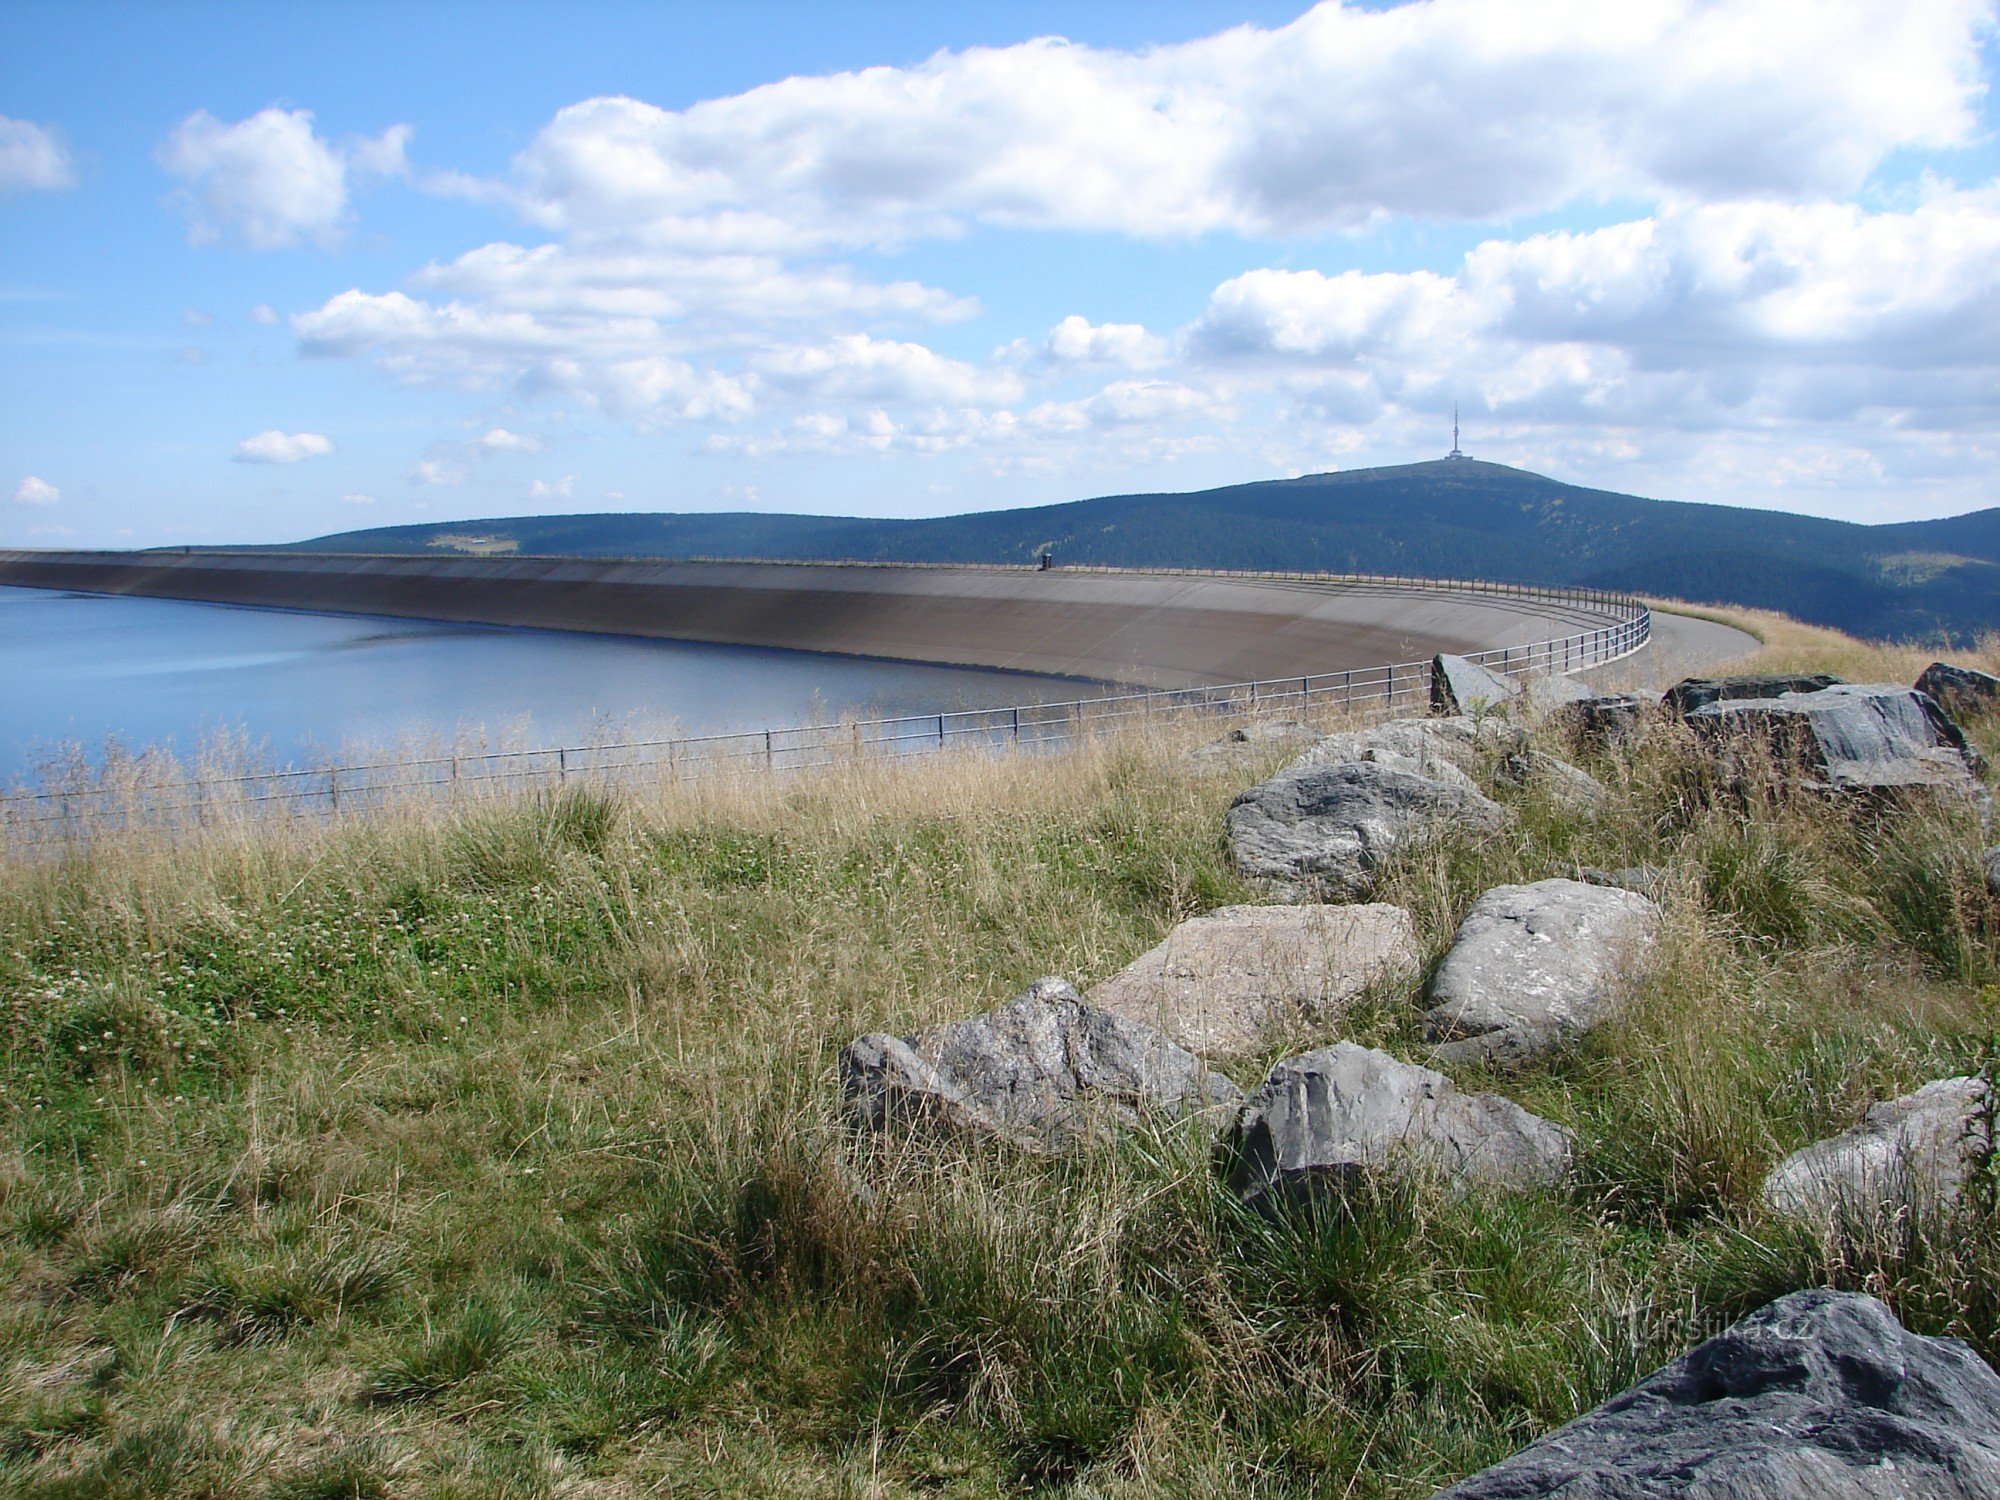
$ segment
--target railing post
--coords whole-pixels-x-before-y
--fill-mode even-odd
[[[767,770],[775,769],[773,736],[773,731],[767,728],[763,733]]]
[[[558,756],[559,784],[566,784],[566,748],[558,747]]]

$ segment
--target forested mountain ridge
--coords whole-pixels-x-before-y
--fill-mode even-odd
[[[1570,485],[1530,472],[1467,458],[1322,474],[1186,493],[1119,495],[1039,507],[914,520],[737,513],[596,514],[499,518],[345,532],[293,545],[303,549],[403,553],[512,552],[610,556],[747,556],[804,560],[1026,562],[1050,546],[1060,562],[1139,566],[1201,566],[1400,573],[1592,585],[1705,602],[1753,605],[1876,638],[1972,637],[2000,627],[2000,507],[1940,520],[1869,526],[1787,513],[1649,499]]]

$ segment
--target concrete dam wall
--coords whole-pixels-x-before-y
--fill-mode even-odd
[[[1595,629],[1628,616],[1630,604],[1584,592],[1329,578],[1132,571],[758,562],[374,556],[331,554],[0,550],[0,585],[781,648],[1071,676],[1146,687],[1183,688],[1324,672],[1549,640]]]

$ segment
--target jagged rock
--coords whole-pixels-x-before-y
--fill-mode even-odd
[[[1703,736],[1722,742],[1737,736],[1756,737],[1780,755],[1797,757],[1812,774],[1809,783],[1844,792],[1924,787],[1983,796],[1975,774],[1981,764],[1958,728],[1927,695],[1892,684],[1838,684],[1807,693],[1790,693],[1763,700],[1721,700],[1697,708],[1686,714],[1687,723]]]
[[[1663,696],[1663,704],[1675,713],[1684,716],[1696,709],[1721,701],[1750,701],[1775,698],[1788,693],[1805,694],[1842,684],[1845,680],[1831,674],[1751,674],[1709,678],[1688,678],[1674,685]]]
[[[1317,892],[1342,900],[1363,899],[1372,889],[1377,868],[1393,851],[1442,823],[1491,831],[1505,825],[1507,812],[1473,789],[1370,761],[1333,765],[1294,765],[1239,795],[1226,816],[1226,831],[1236,866],[1244,875],[1274,881],[1283,893],[1303,898]]]
[[[992,1013],[900,1038],[875,1032],[850,1043],[839,1057],[843,1092],[849,1113],[869,1129],[940,1127],[996,1136],[1031,1150],[1061,1152],[1135,1122],[1143,1110],[1178,1115],[1233,1106],[1242,1092],[1151,1026],[1089,1006],[1060,978],[1036,981]]]
[[[1812,1289],[1770,1303],[1615,1398],[1511,1457],[1439,1493],[1433,1500],[1951,1500],[1989,1500],[2000,1493],[2000,1377],[1960,1340],[1914,1336],[1876,1298]]]
[[[1985,851],[1982,857],[1985,882],[1990,895],[2000,900],[2000,846]]]
[[[1091,1006],[1150,1024],[1184,1046],[1204,1055],[1251,1051],[1289,1022],[1335,1016],[1384,978],[1416,971],[1421,961],[1410,914],[1390,904],[1361,905],[1233,906],[1182,922],[1157,946],[1087,994]]]
[[[1670,873],[1665,868],[1654,866],[1637,866],[1606,869],[1589,866],[1579,866],[1575,878],[1588,884],[1618,888],[1637,893],[1657,902],[1663,901],[1671,883]]]
[[[1529,790],[1545,797],[1558,808],[1580,818],[1593,817],[1604,811],[1611,801],[1611,794],[1594,776],[1552,755],[1530,748],[1515,752],[1501,761],[1496,771],[1496,783],[1510,788]]]
[[[1306,747],[1322,739],[1320,732],[1297,720],[1253,718],[1233,728],[1218,740],[1188,752],[1188,759],[1197,766],[1237,763],[1268,748]]]
[[[1292,1200],[1329,1190],[1335,1193],[1373,1174],[1433,1170],[1454,1187],[1479,1186],[1518,1190],[1551,1184],[1568,1168],[1571,1134],[1498,1095],[1462,1095],[1447,1076],[1347,1041],[1278,1063],[1247,1102],[1231,1136],[1231,1187],[1251,1203]]]
[[[2000,678],[1978,670],[1937,661],[1926,668],[1915,684],[1916,690],[1928,695],[1948,713],[1955,713],[1965,709],[1986,709],[2000,703]]]
[[[1553,878],[1529,885],[1499,886],[1475,900],[1430,985],[1426,1032],[1446,1062],[1510,1066],[1553,1049],[1561,1040],[1606,1020],[1619,1001],[1621,980],[1654,943],[1661,912],[1655,902],[1633,891]]]
[[[1468,789],[1477,789],[1472,773],[1480,770],[1487,755],[1500,756],[1522,747],[1526,738],[1519,729],[1499,718],[1451,717],[1395,720],[1365,728],[1326,735],[1293,762],[1293,767],[1361,762],[1369,762],[1444,781]]]
[[[1521,693],[1521,684],[1497,674],[1460,656],[1440,653],[1433,658],[1430,682],[1430,701],[1433,712],[1442,715],[1478,715],[1503,706]]]
[[[1855,1129],[1807,1146],[1784,1158],[1766,1177],[1761,1192],[1766,1205],[1781,1213],[1818,1219],[1869,1217],[1908,1203],[1921,1211],[1942,1209],[1957,1201],[1970,1175],[1992,1151],[1992,1105],[1986,1080],[1970,1076],[1936,1080],[1911,1094],[1873,1105]]]
[[[1659,696],[1640,692],[1588,696],[1561,706],[1554,713],[1555,724],[1569,734],[1574,742],[1585,747],[1635,743],[1641,739],[1660,704]]]

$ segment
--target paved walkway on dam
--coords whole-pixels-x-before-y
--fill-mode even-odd
[[[1760,649],[1762,643],[1755,636],[1731,626],[1691,616],[1671,613],[1655,608],[1652,613],[1652,635],[1647,648],[1628,658],[1575,675],[1600,691],[1661,690],[1686,677],[1712,675],[1736,665]]]

